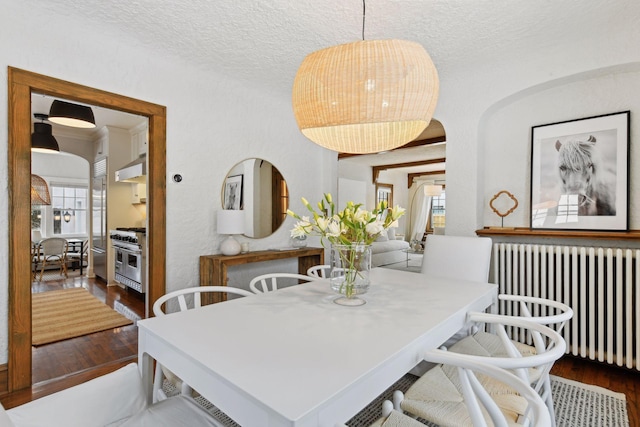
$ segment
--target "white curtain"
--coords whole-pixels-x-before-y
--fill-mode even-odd
[[[423,235],[426,228],[428,218],[430,214],[432,197],[424,194],[423,188],[420,185],[416,190],[414,197],[415,200],[411,208],[412,215],[410,240],[415,239],[422,240]]]

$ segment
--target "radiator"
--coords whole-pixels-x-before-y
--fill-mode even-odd
[[[499,293],[532,296],[557,300],[570,306],[574,311],[574,318],[567,323],[561,332],[567,344],[567,353],[589,359],[634,369],[640,370],[640,313],[640,253],[640,249],[630,249],[524,244],[495,243],[493,257],[493,281],[499,285]],[[498,311],[504,314],[516,314],[517,307],[501,300]],[[524,341],[530,341],[521,330],[511,330],[512,337]],[[543,315],[547,313],[533,313]]]

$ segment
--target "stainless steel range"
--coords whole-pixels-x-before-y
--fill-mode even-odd
[[[145,294],[147,289],[146,278],[146,230],[143,228],[118,228],[115,230],[110,230],[110,239],[114,248],[115,272],[115,281]]]

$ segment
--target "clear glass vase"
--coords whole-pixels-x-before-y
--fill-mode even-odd
[[[332,290],[341,295],[333,300],[336,304],[355,306],[364,304],[367,302],[358,296],[365,293],[369,290],[370,282],[369,275],[371,267],[371,245],[354,243],[349,245],[332,244],[330,256],[330,282]]]

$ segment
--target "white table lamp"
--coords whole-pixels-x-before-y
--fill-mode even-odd
[[[222,210],[217,212],[217,230],[218,234],[223,234],[230,235],[220,244],[220,249],[223,255],[238,255],[241,251],[241,244],[232,236],[235,234],[242,234],[244,231],[244,210]]]

